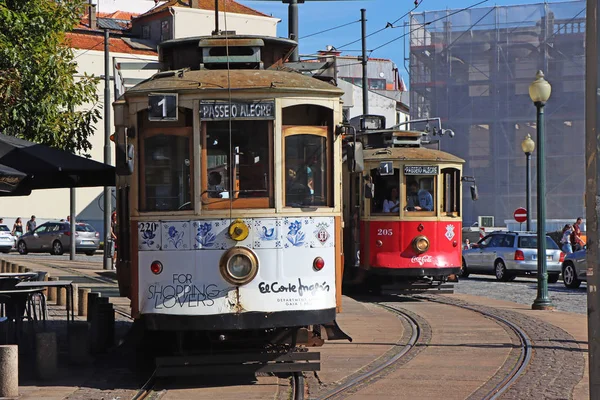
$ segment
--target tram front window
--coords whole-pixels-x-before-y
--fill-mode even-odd
[[[290,207],[321,206],[328,206],[327,163],[327,138],[323,136],[304,134],[293,134],[285,138],[285,173],[286,177],[285,188],[285,206]]]
[[[404,201],[404,211],[435,211],[435,206],[434,198],[435,192],[435,178],[431,176],[422,176],[415,175],[411,176],[406,176],[406,197]]]
[[[146,211],[171,211],[191,209],[191,201],[192,185],[191,178],[190,139],[188,135],[164,134],[157,134],[145,138],[143,150],[143,181],[141,186],[142,194],[142,208]]]
[[[373,197],[371,199],[371,215],[389,215],[390,213],[399,214],[400,208],[400,198],[399,181],[400,172],[398,168],[391,168],[391,162],[384,162],[381,166],[370,171],[374,189]]]
[[[203,161],[204,174],[206,181],[203,185],[203,198],[208,199],[204,202],[206,208],[222,208],[224,203],[216,199],[232,199],[234,207],[272,207],[273,200],[272,189],[272,164],[271,157],[272,147],[270,139],[271,122],[266,120],[257,121],[233,121],[230,126],[228,121],[221,121],[207,122],[203,140],[206,156]]]

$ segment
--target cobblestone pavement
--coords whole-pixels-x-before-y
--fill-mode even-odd
[[[493,276],[477,275],[470,275],[469,278],[461,278],[459,282],[455,284],[455,292],[461,294],[467,294],[514,302],[526,305],[531,305],[536,297],[537,293],[537,281],[532,278],[524,278],[518,277],[512,282],[499,282]],[[570,289],[566,288],[561,279],[556,283],[552,284],[548,284],[549,297],[558,310],[568,312],[583,314],[587,314],[587,288],[584,282],[579,289]]]
[[[439,300],[447,304],[465,305],[500,316],[509,320],[523,329],[532,342],[534,354],[525,374],[502,395],[500,399],[515,400],[553,399],[571,399],[574,388],[583,377],[585,365],[584,350],[580,348],[574,337],[560,328],[534,317],[517,312],[467,303],[463,301],[446,296],[442,298],[431,296],[426,296],[433,299]]]

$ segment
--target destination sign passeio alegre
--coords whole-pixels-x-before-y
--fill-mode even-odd
[[[404,174],[407,175],[437,175],[439,172],[439,167],[437,166],[404,166]]]
[[[275,110],[274,101],[246,102],[234,102],[230,103],[224,102],[208,102],[202,101],[200,104],[200,118],[203,120],[223,120],[231,118],[232,119],[273,119],[275,115]]]

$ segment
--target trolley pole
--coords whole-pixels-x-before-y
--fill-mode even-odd
[[[361,15],[362,37],[362,77],[363,109],[363,114],[368,114],[368,83],[367,68],[367,64],[368,56],[367,58],[366,37],[367,33],[366,32],[366,9],[361,9]]]
[[[588,268],[587,273],[588,327],[589,362],[589,377],[590,399],[600,399],[600,297],[598,293],[598,286],[600,282],[600,238],[598,233],[600,213],[598,206],[600,199],[600,188],[598,181],[600,174],[600,161],[598,157],[598,148],[600,141],[597,136],[600,131],[600,102],[598,98],[600,78],[598,74],[598,64],[600,60],[598,48],[600,41],[598,27],[598,20],[600,16],[597,0],[587,0],[586,19],[586,118],[585,126],[586,136],[586,193],[585,197],[587,234],[587,254],[586,259]]]
[[[107,28],[104,31],[104,50],[105,72],[104,105],[104,163],[109,165],[111,161],[110,130],[111,132],[110,115],[110,109],[111,105],[110,98],[110,67],[109,44],[109,32]],[[110,230],[111,224],[111,187],[104,187],[104,246],[103,269],[108,270],[112,269],[112,254],[110,253],[111,247],[109,244],[111,240]]]

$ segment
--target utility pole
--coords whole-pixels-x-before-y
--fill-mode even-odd
[[[111,130],[110,117],[110,109],[111,105],[110,98],[110,67],[109,44],[109,29],[104,29],[104,50],[105,72],[104,105],[104,132],[105,136],[104,145],[104,163],[110,166],[111,160],[111,155],[110,134]],[[111,252],[112,246],[109,246],[112,240],[110,232],[111,230],[111,187],[104,187],[104,246],[103,269],[107,270],[112,269],[112,256]]]
[[[598,286],[600,282],[600,237],[598,233],[600,213],[598,206],[598,201],[600,194],[600,187],[598,183],[600,176],[600,161],[598,157],[598,148],[600,141],[597,136],[600,131],[600,102],[598,98],[600,79],[598,65],[600,61],[598,48],[600,41],[598,27],[598,21],[600,17],[600,10],[596,0],[587,0],[586,19],[586,118],[585,124],[586,156],[586,193],[585,197],[586,211],[587,254],[586,259],[588,268],[587,272],[588,328],[589,375],[589,385],[590,399],[600,399],[600,297],[598,293]]]
[[[299,62],[299,33],[298,24],[298,0],[289,0],[288,13],[288,33],[289,39],[293,40],[297,42],[297,46],[293,51],[290,57],[291,62]]]
[[[76,194],[75,189],[73,186],[70,190],[70,236],[69,240],[70,244],[70,260],[75,260],[76,250],[76,240],[75,236],[76,232],[75,225],[76,201]],[[73,105],[71,108],[71,111],[73,114],[75,109]]]
[[[362,75],[363,73],[362,80],[363,104],[363,113],[364,115],[368,114],[368,88],[367,65],[367,58],[366,35],[366,9],[361,9],[361,15],[362,37]]]

